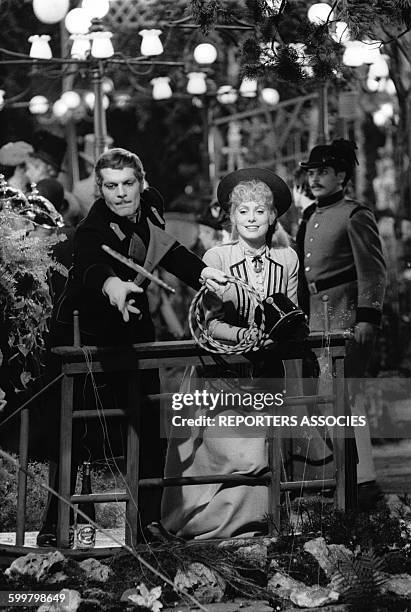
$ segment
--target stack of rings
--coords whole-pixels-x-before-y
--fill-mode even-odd
[[[217,340],[213,338],[210,332],[203,324],[204,316],[204,311],[202,303],[205,294],[210,290],[204,285],[196,294],[193,299],[190,306],[188,320],[191,333],[194,340],[203,348],[212,353],[239,354],[249,351],[258,349],[262,347],[266,339],[266,335],[264,332],[265,320],[263,304],[258,294],[255,290],[242,280],[232,276],[227,276],[228,282],[236,285],[242,288],[248,296],[254,309],[260,307],[261,311],[261,320],[259,325],[252,323],[246,331],[242,339],[236,345],[230,345]]]

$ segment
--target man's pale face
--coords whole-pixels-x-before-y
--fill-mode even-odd
[[[26,166],[26,174],[28,179],[30,183],[37,183],[41,180],[46,178],[50,178],[48,171],[48,164],[41,159],[36,157],[31,156],[27,159]]]
[[[138,180],[132,167],[124,167],[123,169],[103,168],[101,171],[102,180],[101,193],[109,209],[117,215],[121,217],[126,217],[134,220],[136,215],[140,208],[140,196],[144,186]]]
[[[316,198],[323,198],[333,194],[341,190],[342,188],[342,183],[345,176],[345,172],[337,172],[331,167],[327,166],[325,167],[308,169],[307,173],[309,186],[313,194]]]

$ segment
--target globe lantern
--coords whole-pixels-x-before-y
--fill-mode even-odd
[[[322,25],[329,21],[333,19],[333,15],[331,7],[329,4],[322,2],[311,5],[307,13],[308,20],[312,23],[318,25]]]
[[[49,104],[48,99],[44,96],[39,95],[31,98],[29,102],[29,110],[31,114],[38,114],[38,115],[47,113],[49,108]]]
[[[90,18],[102,19],[109,11],[110,6],[109,4],[109,0],[82,0],[82,8],[89,14]]]
[[[70,91],[65,91],[61,96],[60,98],[66,105],[68,109],[74,109],[78,107],[81,103],[81,98],[79,94],[77,92],[69,90]]]
[[[65,26],[70,34],[87,34],[91,25],[91,19],[89,14],[84,9],[80,8],[75,8],[67,13],[65,20]]]
[[[217,58],[217,50],[212,44],[208,43],[201,43],[195,47],[193,54],[195,60],[198,64],[202,65],[211,64],[215,62]]]
[[[65,103],[62,99],[58,99],[53,105],[52,107],[53,115],[57,118],[61,118],[65,116],[69,109]]]
[[[273,106],[277,105],[280,100],[280,96],[278,91],[275,89],[266,87],[261,90],[261,96],[264,102],[268,105]]]
[[[50,0],[33,0],[33,11],[38,20],[46,24],[52,24],[57,23],[63,19],[69,9],[69,0],[53,0],[51,3]]]

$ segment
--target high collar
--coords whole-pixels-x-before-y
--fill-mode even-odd
[[[344,194],[343,190],[339,190],[339,191],[330,195],[317,199],[317,207],[321,208],[324,207],[329,206],[338,202],[342,200],[344,196]]]
[[[102,216],[109,222],[113,222],[121,227],[125,227],[130,230],[135,229],[136,223],[130,220],[126,217],[121,217],[113,212],[107,205],[103,198],[99,198],[94,205]],[[136,221],[137,225],[141,219],[141,208],[140,211],[140,216],[139,214]]]

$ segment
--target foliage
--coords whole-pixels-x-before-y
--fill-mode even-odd
[[[383,505],[375,511],[371,513],[344,512],[324,505],[321,499],[315,497],[299,500],[299,510],[301,514],[302,527],[303,533],[316,533],[320,532],[327,541],[337,544],[342,544],[355,551],[359,547],[363,549],[371,547],[380,554],[384,554],[393,546],[398,546],[402,544],[401,526],[397,517],[391,514],[389,508]]]
[[[44,336],[47,330],[47,324],[52,308],[52,302],[49,291],[48,278],[49,270],[54,269],[66,274],[65,268],[54,261],[50,254],[52,247],[62,238],[58,236],[37,238],[35,231],[27,236],[26,230],[15,229],[16,220],[13,214],[3,210],[0,214],[0,304],[2,335],[1,348],[6,362],[13,363],[14,372],[18,372],[18,380],[13,381],[18,390],[26,387],[36,374],[36,365],[44,349]]]
[[[17,480],[17,470],[16,466],[0,457],[0,532],[15,531],[16,527]],[[43,463],[32,461],[28,465],[28,471],[36,476],[36,479],[28,477],[27,482],[27,493],[26,530],[35,530],[39,528],[47,497],[47,492],[42,488],[38,486],[37,479],[47,483],[47,466]]]
[[[26,530],[38,530],[42,523],[42,518],[48,494],[44,488],[40,486],[38,482],[48,483],[48,464],[31,460],[28,465],[28,471],[32,476],[27,477],[27,491]],[[17,470],[14,464],[4,460],[0,456],[0,498],[2,502],[0,506],[0,531],[14,531],[16,527],[17,481]],[[96,521],[104,529],[120,527],[124,525],[124,516],[125,508],[123,503],[112,503],[96,504]],[[116,484],[113,478],[108,478],[105,470],[93,467],[91,475],[93,491],[101,493],[114,490]],[[81,492],[78,487],[77,493]]]
[[[161,586],[156,587],[150,590],[146,586],[143,582],[136,587],[135,592],[128,595],[128,600],[134,604],[138,606],[142,606],[154,612],[159,612],[163,606],[159,599],[161,596],[162,590]]]
[[[354,39],[378,38],[382,27],[398,28],[394,35],[394,40],[411,26],[411,4],[403,0],[348,0],[344,2],[337,0],[333,4],[334,18],[323,24],[311,24],[307,17],[307,3],[303,0],[285,0],[278,4],[278,8],[270,8],[269,4],[261,0],[247,0],[246,7],[241,3],[233,15],[248,19],[255,28],[253,33],[243,45],[243,69],[246,75],[256,77],[269,73],[281,81],[297,83],[303,79],[307,87],[312,87],[319,78],[344,83],[349,74],[342,66],[343,45],[332,39],[336,21],[345,21]],[[207,2],[203,0],[191,0],[191,8],[196,22],[207,32],[226,15],[228,3],[223,1]],[[305,44],[304,57],[301,52],[294,52],[290,44],[298,43]],[[272,52],[268,55],[261,51],[261,45],[271,45]]]
[[[338,561],[332,579],[334,588],[344,596],[345,600],[358,612],[372,609],[373,605],[379,596],[382,588],[387,580],[383,573],[384,560],[376,556],[374,551],[371,549],[359,553],[352,557],[347,557]]]

